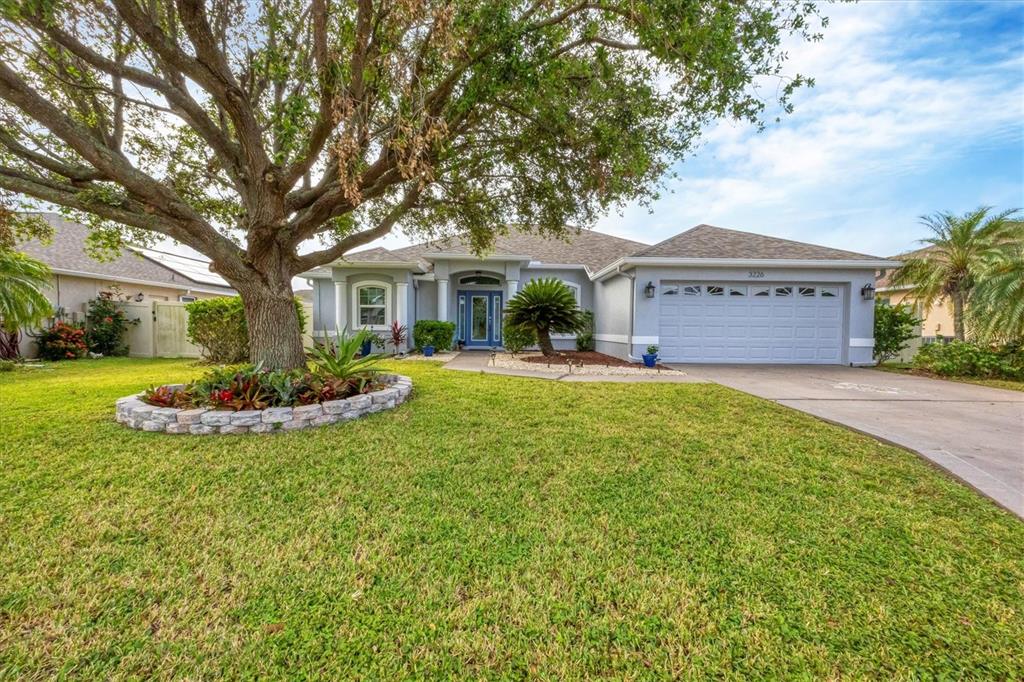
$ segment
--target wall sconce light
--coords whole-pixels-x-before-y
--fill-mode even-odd
[[[655,287],[652,282],[649,281],[645,287],[643,291],[646,298],[654,298],[655,294]]]
[[[144,294],[140,291],[133,299],[137,302],[142,302],[144,299]]]
[[[872,284],[868,283],[861,290],[861,295],[863,300],[868,301],[875,299],[875,288]]]

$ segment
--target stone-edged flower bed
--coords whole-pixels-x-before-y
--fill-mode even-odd
[[[380,374],[375,381],[386,384],[386,388],[341,399],[291,407],[270,407],[260,410],[246,410],[234,411],[210,408],[183,409],[170,407],[160,407],[143,402],[141,393],[116,400],[116,420],[130,428],[142,431],[200,435],[219,434],[265,433],[303,429],[351,420],[369,414],[393,408],[405,401],[413,391],[410,377],[392,374]],[[172,391],[181,389],[184,385],[169,385],[164,388]]]

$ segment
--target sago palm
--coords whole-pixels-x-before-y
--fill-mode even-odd
[[[953,304],[954,334],[959,341],[965,338],[965,311],[973,288],[991,260],[1011,243],[1018,210],[1009,210],[990,216],[991,207],[981,207],[960,216],[944,212],[920,218],[922,222],[933,234],[921,242],[931,247],[905,259],[904,265],[894,272],[891,281],[894,286],[910,285],[912,296],[927,308],[947,298]]]
[[[0,248],[0,328],[8,332],[14,332],[23,327],[36,325],[52,314],[52,306],[41,291],[48,285],[51,273],[45,264],[13,250]]]
[[[505,309],[506,321],[511,324],[529,327],[536,331],[538,344],[543,354],[549,356],[555,355],[550,333],[574,333],[580,330],[584,323],[583,315],[570,289],[561,281],[552,278],[532,280],[514,297],[507,302]]]

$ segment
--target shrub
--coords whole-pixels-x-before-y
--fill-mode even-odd
[[[420,349],[426,346],[433,346],[435,350],[442,351],[451,349],[456,326],[453,322],[434,320],[420,320],[415,323],[413,331],[413,338],[415,346]]]
[[[10,372],[14,371],[17,367],[17,363],[15,361],[7,359],[0,359],[0,372]]]
[[[594,325],[594,316],[592,311],[583,309],[582,314],[583,319],[580,331],[577,333],[576,342],[577,351],[587,352],[595,350]]]
[[[84,357],[88,351],[86,340],[86,330],[79,324],[60,321],[38,335],[37,340],[40,357],[46,360],[55,360],[78,359]]]
[[[86,317],[86,341],[90,351],[108,356],[128,356],[129,348],[123,341],[129,327],[140,323],[138,319],[129,320],[127,315],[114,299],[113,293],[105,291],[100,293],[98,298],[89,301]]]
[[[195,301],[185,305],[188,314],[187,337],[194,344],[200,348],[203,358],[210,362],[220,364],[233,364],[245,361],[249,355],[247,326],[242,298],[237,297],[221,297]],[[295,303],[301,327],[305,328],[305,311],[297,298]]]
[[[506,320],[503,326],[502,336],[505,349],[513,355],[529,347],[536,345],[537,341],[535,330],[531,326],[513,324]]]
[[[906,346],[908,341],[916,336],[914,329],[921,321],[914,316],[909,306],[901,305],[892,306],[880,301],[876,301],[874,313],[874,339],[875,343],[873,353],[875,359],[882,362],[897,356]]]
[[[947,344],[935,343],[922,347],[915,356],[913,363],[915,367],[944,376],[954,376],[1017,379],[1024,379],[1024,350],[1020,346],[986,347],[974,343],[955,341]]]

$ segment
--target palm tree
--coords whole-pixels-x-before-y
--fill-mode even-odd
[[[552,278],[532,280],[514,297],[507,302],[505,309],[506,321],[511,324],[529,327],[536,331],[538,344],[543,354],[551,357],[556,354],[550,338],[550,333],[574,333],[580,330],[584,323],[583,314],[578,306],[571,290],[561,281]]]
[[[1024,223],[1020,223],[1015,243],[997,252],[986,262],[984,270],[972,293],[968,315],[972,330],[983,338],[1002,341],[1024,340]]]
[[[51,305],[41,291],[50,281],[50,270],[45,264],[13,250],[0,248],[0,330],[4,335],[5,355],[11,354],[16,355],[18,333],[20,328],[38,324],[53,313]]]
[[[905,259],[903,266],[894,271],[891,281],[894,286],[911,285],[911,295],[927,309],[947,297],[953,304],[954,334],[959,341],[965,339],[965,311],[972,290],[990,262],[1011,243],[1016,224],[1013,220],[1019,212],[1016,208],[990,216],[991,207],[980,207],[960,216],[945,212],[922,217],[920,221],[934,233],[920,242],[930,246]]]

